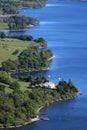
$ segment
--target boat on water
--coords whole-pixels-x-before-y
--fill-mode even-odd
[[[52,76],[48,75],[48,79],[49,78]]]
[[[48,121],[49,119],[50,118],[44,117],[39,117],[40,120]]]
[[[61,77],[58,77],[58,80],[61,81]]]

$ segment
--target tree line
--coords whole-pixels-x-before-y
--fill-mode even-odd
[[[17,10],[21,8],[26,7],[36,8],[44,6],[47,0],[0,0],[0,10],[2,13],[3,14],[16,14],[19,12]]]
[[[52,54],[51,50],[47,49],[49,50],[45,50],[41,49],[40,51],[37,47],[30,46],[32,47],[28,47],[30,48],[24,50],[18,55],[18,59],[15,61],[9,59],[6,61],[2,62],[2,70],[9,72],[12,70],[15,70],[15,72],[32,72],[40,70],[38,71],[40,71],[49,67],[50,63],[49,65],[50,62],[47,60],[51,57],[52,57],[53,54]]]
[[[26,29],[30,26],[28,25],[38,25],[39,23],[39,21],[34,18],[30,17],[20,16],[18,16],[14,15],[16,16],[12,16],[8,18],[5,19],[8,19],[8,24],[9,30],[21,30]]]

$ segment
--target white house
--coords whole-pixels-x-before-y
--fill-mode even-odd
[[[43,85],[43,86],[48,88],[55,89],[55,84],[52,82],[45,82]]]

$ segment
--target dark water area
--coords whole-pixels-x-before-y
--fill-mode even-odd
[[[71,0],[62,1],[56,0],[49,0],[49,1],[45,7],[38,9],[24,9],[20,11],[20,14],[26,16],[32,16],[40,20],[40,25],[32,28],[24,32],[20,32],[21,35],[22,34],[31,34],[36,38],[40,37],[44,37],[48,42],[48,48],[52,50],[56,58],[52,61],[50,67],[52,68],[48,71],[43,72],[46,76],[50,75],[49,81],[58,82],[58,77],[60,77],[66,80],[71,79],[82,93],[82,95],[75,99],[68,101],[58,103],[53,105],[46,109],[43,113],[44,116],[49,118],[49,121],[39,121],[31,125],[27,125],[26,127],[20,128],[18,129],[23,130],[86,130],[87,128],[87,12],[87,1]],[[14,32],[18,35],[19,32]],[[11,35],[12,33],[7,32]],[[16,130],[18,130],[17,127]]]

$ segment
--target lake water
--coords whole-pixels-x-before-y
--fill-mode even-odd
[[[38,9],[24,9],[20,11],[20,14],[26,16],[32,16],[40,20],[40,25],[32,28],[24,32],[20,32],[20,34],[31,34],[35,37],[33,38],[44,37],[48,42],[48,48],[52,50],[56,58],[52,61],[50,67],[52,68],[48,71],[44,72],[46,76],[50,75],[50,81],[52,81],[56,83],[58,82],[58,77],[60,77],[66,80],[71,79],[82,93],[82,96],[70,101],[62,102],[53,105],[48,108],[43,112],[43,116],[47,117],[51,120],[47,121],[38,121],[38,122],[31,125],[25,126],[27,127],[20,128],[20,130],[87,130],[87,78],[87,2],[84,0],[84,2],[79,0],[60,0],[62,1],[56,0],[49,0],[49,1],[45,7]],[[16,34],[18,33],[17,31]]]

